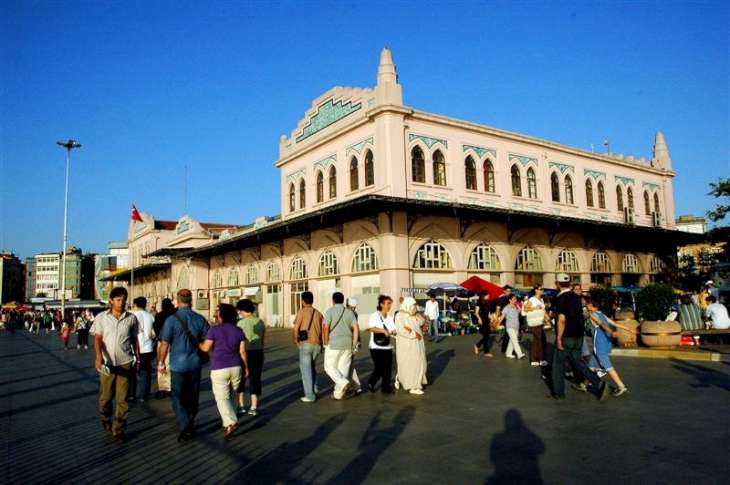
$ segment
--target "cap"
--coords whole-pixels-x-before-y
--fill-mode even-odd
[[[348,298],[347,301],[347,306],[352,307],[356,307],[358,303],[356,299],[354,298]]]
[[[567,274],[563,273],[559,273],[556,277],[556,281],[559,283],[566,283],[570,282],[570,276]]]
[[[706,286],[709,285],[714,285],[714,281],[712,280],[708,280],[705,284]]]

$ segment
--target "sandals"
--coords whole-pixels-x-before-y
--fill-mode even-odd
[[[226,427],[225,428],[224,435],[224,439],[230,439],[238,428],[238,424],[233,424]]]

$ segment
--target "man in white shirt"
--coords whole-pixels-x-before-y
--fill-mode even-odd
[[[722,304],[717,302],[716,296],[711,295],[706,298],[708,305],[706,312],[706,316],[710,324],[712,329],[730,329],[730,319],[727,308]]]
[[[134,308],[133,312],[139,323],[139,331],[137,336],[139,344],[140,354],[139,379],[141,386],[141,391],[138,399],[141,403],[149,400],[151,382],[152,362],[155,356],[155,340],[156,336],[153,329],[154,317],[146,310],[147,302],[146,298],[142,297],[138,297],[133,300]],[[133,379],[129,388],[130,400],[135,400],[136,388],[136,379]]]
[[[433,341],[438,335],[439,330],[438,327],[438,321],[440,314],[439,305],[435,295],[431,294],[429,299],[425,305],[424,316],[428,319],[429,323],[430,335],[431,335],[430,340]]]

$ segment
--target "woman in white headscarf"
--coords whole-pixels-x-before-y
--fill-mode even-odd
[[[415,299],[408,297],[403,302],[395,320],[397,336],[396,353],[397,366],[396,389],[402,386],[412,394],[419,395],[423,394],[423,385],[427,384],[426,373],[427,366],[422,327],[424,322],[423,317],[419,315]]]

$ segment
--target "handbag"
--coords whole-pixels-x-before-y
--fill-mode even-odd
[[[311,327],[314,316],[314,309],[313,309],[308,326],[307,325],[307,330],[301,330],[301,328],[298,332],[298,340],[299,342],[303,342],[308,340],[308,334]]]
[[[377,346],[385,347],[390,345],[390,336],[380,333],[373,333],[373,341]],[[386,329],[384,321],[379,312],[378,315],[383,324],[383,328]]]
[[[191,343],[196,349],[199,356],[201,360],[201,365],[206,364],[210,359],[209,354],[200,350],[198,346],[199,344],[198,340],[196,339],[190,331],[186,321],[175,312],[174,316],[180,323],[187,337]]]

